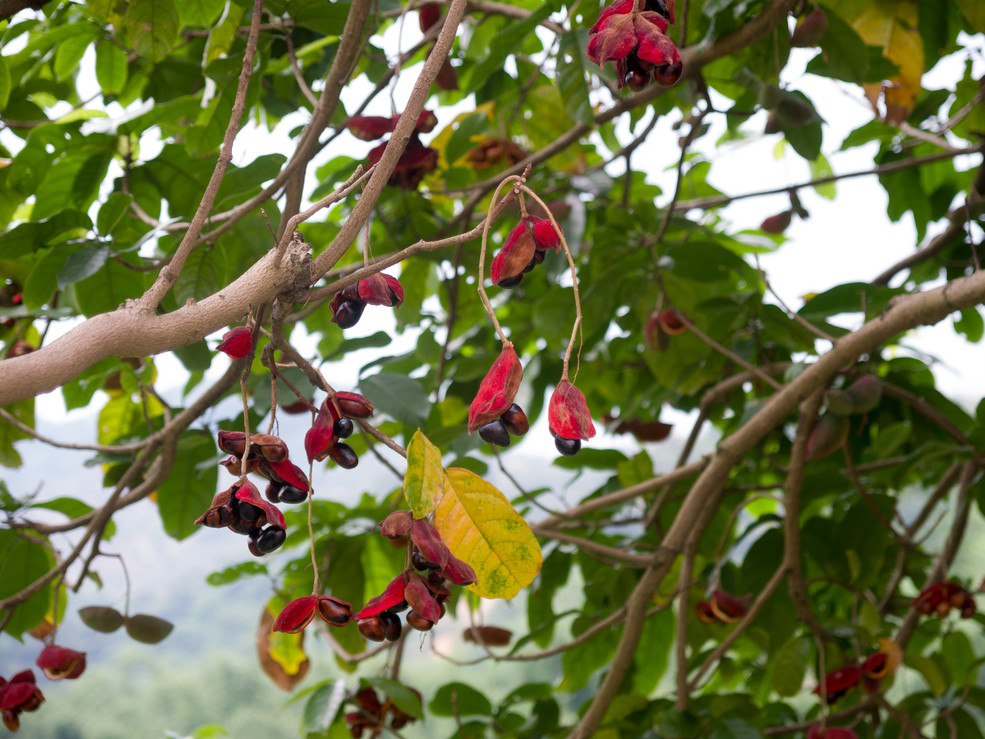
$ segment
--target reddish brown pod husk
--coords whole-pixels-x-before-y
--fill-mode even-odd
[[[522,379],[523,366],[512,346],[506,346],[501,350],[500,354],[481,383],[477,394],[470,407],[468,421],[468,429],[469,435],[486,424],[501,417],[512,405]]]

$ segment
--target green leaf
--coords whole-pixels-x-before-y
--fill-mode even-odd
[[[55,511],[64,515],[70,519],[75,519],[87,515],[93,511],[93,507],[80,500],[69,497],[60,497],[49,500],[31,503],[31,508],[40,508]],[[103,540],[108,540],[112,537],[116,529],[115,524],[111,519],[103,531]]]
[[[978,343],[982,338],[985,331],[985,323],[980,312],[977,307],[973,306],[960,311],[960,318],[955,318],[954,323],[954,327],[957,332],[964,334],[968,341],[974,343]]]
[[[713,735],[713,739],[762,739],[763,734],[740,718],[730,717],[716,720],[715,731]]]
[[[364,591],[364,602],[382,593],[392,580],[394,576],[395,569],[399,569],[400,565],[395,566],[393,554],[401,554],[385,538],[379,535],[372,535],[367,538],[360,554],[363,573]]]
[[[12,88],[10,72],[6,62],[2,56],[0,56],[0,109],[6,108],[9,98],[10,92]]]
[[[478,90],[495,73],[503,71],[507,58],[518,50],[529,33],[550,16],[552,9],[549,3],[543,3],[527,17],[504,26],[501,32],[496,34],[490,42],[487,53],[480,56],[480,60],[472,67],[463,83],[463,89]],[[470,53],[474,52],[470,46]]]
[[[920,673],[923,677],[933,695],[938,696],[942,695],[948,690],[948,684],[940,668],[936,662],[930,658],[919,654],[911,654],[906,656],[906,664]]]
[[[177,6],[181,20],[184,25],[199,27],[210,27],[217,20],[225,5],[225,0],[177,0]]]
[[[125,19],[126,29],[132,47],[137,53],[153,62],[160,62],[168,56],[177,38],[180,22],[177,8],[173,0],[132,0],[128,5]]]
[[[346,693],[346,686],[345,681],[340,679],[322,684],[310,694],[304,706],[302,722],[305,734],[325,732],[334,722],[345,699]]]
[[[221,586],[229,584],[238,580],[246,576],[259,575],[263,575],[267,573],[267,566],[257,561],[249,561],[230,566],[217,572],[211,573],[206,577],[206,581],[209,585],[216,586]]]
[[[85,625],[94,630],[103,633],[111,633],[117,630],[124,625],[125,618],[120,612],[113,608],[102,606],[90,606],[79,609],[78,613],[80,618]]]
[[[75,32],[59,44],[55,56],[53,67],[56,77],[60,80],[71,77],[78,67],[86,50],[95,37],[96,31],[95,27],[89,24],[77,24],[75,28]]]
[[[561,38],[557,60],[558,69],[556,81],[562,97],[565,101],[568,114],[574,121],[589,124],[593,123],[593,112],[588,92],[585,49],[588,43],[588,30],[581,27],[566,32]]]
[[[63,290],[68,286],[85,279],[97,273],[107,261],[109,254],[109,247],[102,245],[94,245],[79,250],[68,257],[57,275],[57,288]]]
[[[783,697],[788,697],[798,694],[802,689],[804,679],[808,665],[809,649],[810,644],[806,637],[797,637],[783,644],[771,657],[771,679],[777,694]]]
[[[158,509],[165,532],[176,540],[183,540],[197,531],[194,521],[208,509],[216,492],[218,469],[215,464],[206,464],[216,456],[216,448],[211,435],[205,433],[185,432],[178,440],[177,457],[179,461],[163,484],[157,490]]]
[[[224,250],[215,248],[209,249],[202,248],[194,251],[189,255],[174,287],[174,293],[175,299],[179,306],[185,305],[189,300],[199,300],[215,293],[225,284],[227,265]]]
[[[125,627],[129,636],[135,640],[147,644],[156,644],[165,639],[174,628],[172,623],[155,616],[144,614],[138,614],[125,618]]]
[[[963,14],[973,29],[980,33],[985,33],[985,5],[978,0],[957,0],[957,4]]]
[[[378,677],[366,679],[367,683],[384,693],[398,709],[410,716],[419,719],[423,718],[421,699],[414,691],[400,683],[391,679]]]
[[[144,273],[135,271],[114,260],[110,260],[97,273],[75,284],[74,289],[76,299],[82,312],[87,316],[114,311],[129,298],[138,298],[145,288]],[[125,255],[120,259],[126,259]]]
[[[40,543],[29,539],[20,533],[7,529],[0,529],[0,600],[16,594],[33,583],[55,566],[54,556]],[[50,607],[52,591],[50,587],[42,587],[39,592],[14,608],[12,614],[8,611],[0,612],[0,622],[10,615],[3,630],[15,638],[20,639],[22,634],[40,624]]]
[[[29,438],[26,434],[10,424],[5,422],[0,424],[0,465],[13,468],[19,467],[22,463],[21,457],[12,444],[19,440]],[[30,428],[34,428],[35,424],[34,409],[34,398],[30,398],[5,406],[5,410]]]
[[[441,452],[418,428],[407,447],[407,466],[404,479],[404,494],[415,518],[420,519],[427,517],[434,511],[445,492],[445,473],[442,463]]]
[[[437,691],[434,698],[429,705],[430,711],[439,716],[472,716],[476,715],[485,716],[492,716],[492,706],[485,694],[469,685],[462,682],[452,682],[441,686]]]
[[[407,376],[394,373],[380,373],[360,380],[360,387],[363,393],[373,404],[375,409],[389,415],[397,421],[411,428],[424,426],[430,410],[429,397],[420,382]]]
[[[128,73],[127,56],[125,51],[117,46],[107,41],[100,41],[96,46],[96,60],[95,67],[97,80],[104,94],[119,94],[126,85]]]

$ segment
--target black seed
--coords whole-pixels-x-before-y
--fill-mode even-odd
[[[281,499],[281,494],[285,487],[285,485],[271,481],[267,486],[265,490],[265,497],[272,503],[277,504]]]
[[[478,429],[479,436],[488,443],[507,448],[510,444],[510,437],[507,428],[502,419],[496,419],[484,425]]]
[[[560,453],[565,456],[573,456],[581,449],[581,441],[578,439],[565,439],[561,437],[555,437],[555,446]]]
[[[308,496],[308,492],[289,485],[285,485],[280,492],[280,501],[289,504],[295,504],[305,502]]]
[[[348,438],[353,432],[354,426],[351,419],[343,416],[333,423],[333,433],[340,438]]]
[[[257,557],[262,557],[264,553],[260,550],[259,545],[257,539],[251,538],[248,543],[248,548],[250,553]]]
[[[366,304],[362,300],[351,299],[341,301],[332,319],[340,328],[345,329],[353,327],[360,319]]]
[[[533,260],[537,264],[542,264],[546,257],[546,250],[537,249],[534,253]]]
[[[504,288],[512,288],[517,286],[521,282],[522,278],[522,273],[516,275],[512,277],[501,279],[497,286]]]
[[[358,457],[352,448],[346,444],[342,443],[336,443],[329,452],[333,460],[341,467],[347,469],[351,469],[357,466],[358,462]]]
[[[237,512],[239,519],[248,522],[254,522],[260,517],[261,509],[246,501],[239,500],[237,506]]]
[[[516,436],[523,436],[529,429],[529,422],[524,412],[517,403],[513,403],[501,417],[501,419],[510,433]]]
[[[238,534],[250,536],[254,538],[259,534],[260,528],[255,523],[242,520],[243,519],[235,519],[229,524],[228,528]]]
[[[536,258],[534,256],[523,269],[523,274],[528,273],[534,269],[537,264]]]
[[[401,623],[398,617],[393,613],[386,611],[379,614],[383,625],[385,638],[389,641],[396,641],[400,636],[402,629]]]
[[[286,531],[276,526],[267,526],[260,534],[257,540],[257,547],[262,554],[266,554],[272,552],[281,547],[286,538]]]
[[[418,550],[414,549],[412,552],[411,557],[412,564],[415,569],[419,571],[440,569],[441,565],[430,561],[423,557]]]

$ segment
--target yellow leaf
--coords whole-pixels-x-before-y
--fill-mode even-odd
[[[890,80],[885,90],[885,101],[887,108],[887,118],[900,122],[909,114],[921,89],[921,81],[925,60],[922,39],[918,30],[918,6],[916,0],[881,0],[869,4],[853,24],[856,31],[868,45],[882,47],[884,56],[899,67],[900,74]],[[879,93],[870,86],[866,86],[866,95],[873,104]]]
[[[419,428],[414,434],[407,448],[407,467],[404,479],[404,494],[415,518],[420,519],[426,517],[435,509],[445,490],[444,477],[444,469],[441,462],[441,451],[429,441]]]
[[[289,691],[306,676],[309,667],[309,661],[303,649],[304,632],[289,634],[271,631],[276,616],[285,604],[284,599],[275,596],[264,608],[257,634],[257,650],[262,669],[281,690]]]
[[[468,589],[481,597],[510,599],[530,583],[542,566],[542,555],[539,544],[529,526],[498,489],[470,471],[459,468],[447,469],[445,492],[435,511],[435,524],[443,540],[455,556],[472,565],[478,581]]]

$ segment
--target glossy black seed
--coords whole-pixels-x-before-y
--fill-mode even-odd
[[[523,269],[523,274],[528,273],[534,269],[537,264],[536,258],[534,256]]]
[[[565,456],[573,456],[581,449],[581,441],[578,439],[566,439],[559,437],[555,437],[555,446],[560,453]]]
[[[534,253],[533,260],[536,264],[540,264],[544,262],[546,255],[546,250],[537,249]]]
[[[281,502],[289,504],[295,504],[305,502],[308,497],[308,492],[289,485],[287,485],[281,490],[280,497]]]
[[[503,288],[512,288],[517,286],[521,282],[522,278],[522,273],[511,277],[500,280],[498,285]]]
[[[348,438],[353,433],[354,425],[351,419],[343,416],[333,423],[333,434],[342,439]]]
[[[440,569],[441,565],[430,561],[423,557],[418,550],[414,549],[412,552],[411,557],[412,566],[419,571]]]
[[[254,522],[250,522],[239,519],[235,519],[229,524],[228,528],[238,534],[250,536],[254,538],[259,534],[260,528]]]
[[[266,554],[272,552],[281,547],[286,538],[286,531],[276,526],[269,526],[262,531],[257,539],[257,547],[262,554]]]
[[[510,433],[516,436],[523,436],[529,429],[529,422],[523,410],[518,404],[514,403],[507,410],[500,418]]]
[[[265,496],[270,502],[275,504],[281,501],[281,493],[284,489],[286,485],[279,483],[269,482],[265,490]]]
[[[389,641],[396,641],[400,637],[402,629],[401,623],[399,617],[395,614],[389,611],[385,611],[379,614],[383,625],[385,638]]]
[[[237,506],[237,510],[238,518],[247,522],[254,522],[260,517],[261,509],[246,501],[239,500]]]
[[[350,299],[341,301],[335,312],[332,320],[342,329],[347,329],[353,327],[360,319],[366,304],[360,300]]]
[[[484,425],[478,429],[479,436],[488,443],[507,448],[510,444],[510,437],[507,428],[502,419],[496,419]]]
[[[341,467],[347,469],[351,469],[357,466],[358,462],[358,457],[352,448],[346,444],[342,443],[336,443],[329,452],[333,460]]]
[[[265,554],[260,550],[257,539],[251,538],[248,543],[248,548],[251,554],[257,557],[261,557]]]

